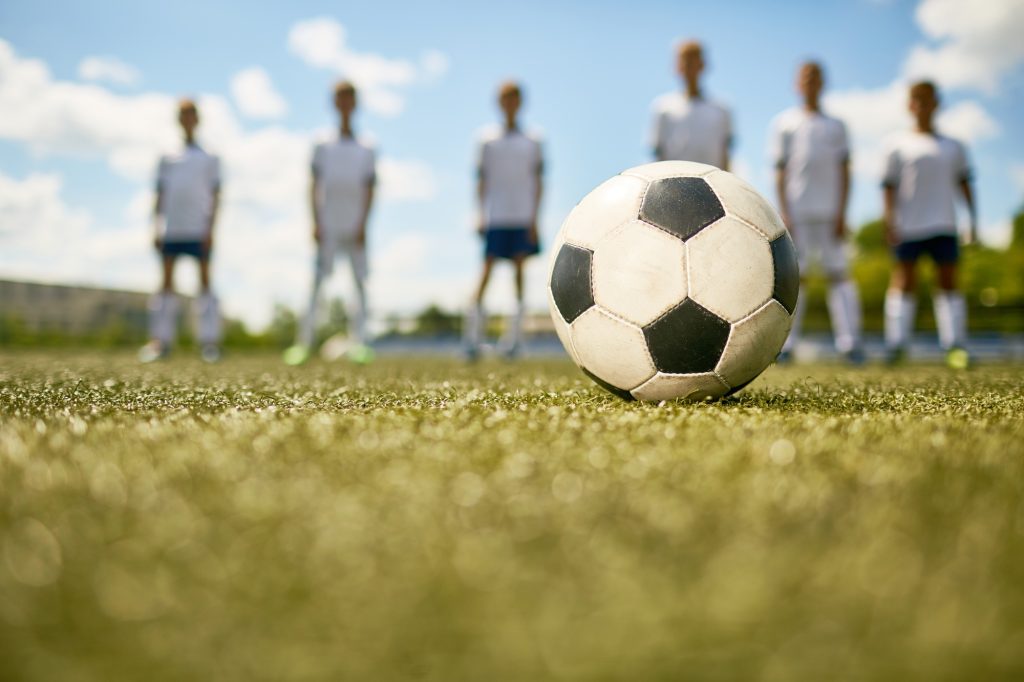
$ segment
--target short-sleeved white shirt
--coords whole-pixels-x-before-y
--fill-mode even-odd
[[[793,107],[776,116],[772,126],[770,155],[775,166],[785,171],[785,197],[790,216],[797,221],[830,221],[835,219],[842,208],[840,204],[842,180],[841,171],[849,156],[847,132],[842,121],[819,112],[811,112],[801,107]]]
[[[671,92],[656,98],[652,105],[652,123],[650,143],[662,160],[682,160],[708,164],[721,168],[726,165],[726,150],[731,145],[732,133],[731,114],[726,107],[702,97],[692,98],[681,92]]]
[[[318,144],[314,148],[312,163],[312,172],[317,184],[316,201],[322,227],[330,236],[341,237],[353,236],[357,230],[363,215],[367,187],[376,181],[376,151],[368,141],[351,137],[340,137]]]
[[[544,161],[540,136],[534,132],[525,132],[518,129],[510,130],[498,124],[483,128],[478,137],[478,149],[477,170],[484,184],[483,207],[485,225],[492,229],[527,227],[534,221],[537,204],[537,179],[543,172]]]
[[[217,157],[209,154],[193,143],[176,153],[162,156],[159,161],[157,173],[157,189],[162,195],[161,211],[163,217],[161,238],[167,242],[201,240],[208,237],[214,197],[220,186],[220,165]]]
[[[954,199],[960,182],[970,179],[971,173],[966,149],[959,141],[937,134],[927,134],[914,131],[904,131],[889,138],[886,152],[883,185],[897,189],[896,230],[901,241],[913,241],[941,235],[955,235],[957,231]]]

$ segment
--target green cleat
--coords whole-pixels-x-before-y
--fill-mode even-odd
[[[366,365],[372,362],[375,358],[375,353],[372,348],[364,344],[358,344],[350,348],[347,354],[349,361],[361,365]]]
[[[964,348],[953,348],[946,353],[946,363],[949,368],[955,370],[965,370],[969,368],[971,361],[969,353]]]
[[[305,364],[309,359],[311,355],[310,349],[304,345],[296,344],[286,349],[283,354],[282,358],[285,364],[291,366],[297,366]]]

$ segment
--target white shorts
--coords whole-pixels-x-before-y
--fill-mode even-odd
[[[368,263],[365,246],[357,243],[353,237],[336,237],[321,242],[317,251],[315,265],[319,277],[326,278],[332,274],[336,260],[343,257],[348,260],[355,279],[361,282],[366,280],[368,275]]]
[[[835,238],[835,221],[805,221],[794,222],[791,233],[798,253],[798,264],[802,275],[812,267],[821,267],[827,277],[845,277],[848,273],[848,248],[845,241]]]

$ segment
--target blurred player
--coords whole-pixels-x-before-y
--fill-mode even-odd
[[[357,94],[354,85],[346,80],[335,85],[334,105],[340,115],[340,130],[337,138],[317,145],[314,149],[310,200],[314,226],[313,233],[316,249],[313,281],[308,311],[301,323],[297,343],[285,352],[285,362],[293,365],[305,362],[314,348],[321,291],[324,280],[332,274],[336,258],[343,256],[348,260],[354,283],[354,299],[350,308],[350,318],[355,344],[348,351],[349,360],[364,363],[371,361],[373,354],[368,344],[366,283],[368,268],[366,251],[367,221],[373,203],[376,178],[375,150],[367,141],[357,138],[353,132],[352,118],[357,106]]]
[[[864,358],[861,342],[861,310],[857,288],[849,276],[845,240],[847,233],[845,217],[849,188],[849,152],[846,128],[842,122],[820,111],[820,97],[824,84],[823,70],[817,62],[806,62],[798,69],[797,88],[803,100],[802,106],[791,108],[778,115],[773,123],[771,135],[771,154],[776,170],[776,185],[779,208],[798,249],[801,275],[812,265],[821,266],[828,280],[827,303],[837,350],[852,363],[861,364]],[[788,360],[799,339],[806,303],[805,296],[799,296],[790,335],[780,356],[780,361]]]
[[[686,160],[712,165],[725,170],[729,168],[729,153],[732,137],[731,115],[728,109],[705,98],[700,82],[705,66],[703,46],[698,41],[685,41],[677,47],[677,67],[685,88],[685,92],[670,92],[656,98],[652,105],[653,117],[650,143],[656,160]]]
[[[210,287],[210,260],[213,243],[213,230],[218,211],[220,186],[220,166],[218,158],[201,149],[195,140],[195,132],[200,120],[196,105],[191,99],[182,99],[178,107],[178,120],[184,133],[184,147],[177,153],[161,157],[158,166],[154,212],[155,246],[162,259],[163,277],[161,291],[153,296],[150,303],[150,342],[140,350],[140,359],[145,362],[161,359],[167,355],[177,335],[178,300],[174,290],[174,267],[178,256],[190,256],[198,260],[201,291],[196,300],[199,340],[202,358],[211,363],[220,357],[221,323],[218,302]]]
[[[939,105],[938,90],[932,82],[920,81],[909,88],[909,109],[915,121],[915,129],[897,134],[890,140],[886,154],[883,184],[886,234],[896,261],[885,303],[885,334],[889,361],[895,364],[904,358],[914,324],[916,309],[916,264],[921,255],[928,255],[938,267],[938,289],[934,297],[934,308],[940,341],[950,368],[965,369],[971,361],[966,349],[966,306],[964,297],[957,289],[956,269],[959,257],[959,249],[955,200],[957,193],[961,194],[970,218],[968,244],[977,240],[976,212],[971,185],[971,174],[966,149],[961,143],[935,131],[933,120]]]
[[[481,135],[478,148],[478,185],[477,190],[479,205],[478,231],[484,237],[484,264],[478,287],[468,314],[465,333],[466,352],[469,359],[476,359],[480,352],[486,317],[483,307],[484,296],[496,260],[509,260],[514,264],[517,306],[508,326],[503,352],[509,359],[517,356],[520,351],[524,313],[524,264],[528,257],[539,253],[538,214],[543,188],[543,155],[539,136],[521,130],[517,119],[523,97],[520,84],[509,81],[499,86],[498,103],[504,118],[503,124],[487,127]]]

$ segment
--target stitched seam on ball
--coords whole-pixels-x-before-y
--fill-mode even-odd
[[[736,221],[753,230],[766,241],[770,244],[774,239],[769,238],[766,232],[749,221],[735,214],[726,212],[726,216]],[[779,234],[775,237],[778,238]]]
[[[656,375],[659,370],[650,352],[647,342],[646,334],[644,332],[644,327],[629,321],[595,302],[594,308],[600,313],[605,315],[628,326],[639,330],[644,340],[644,353]]]

